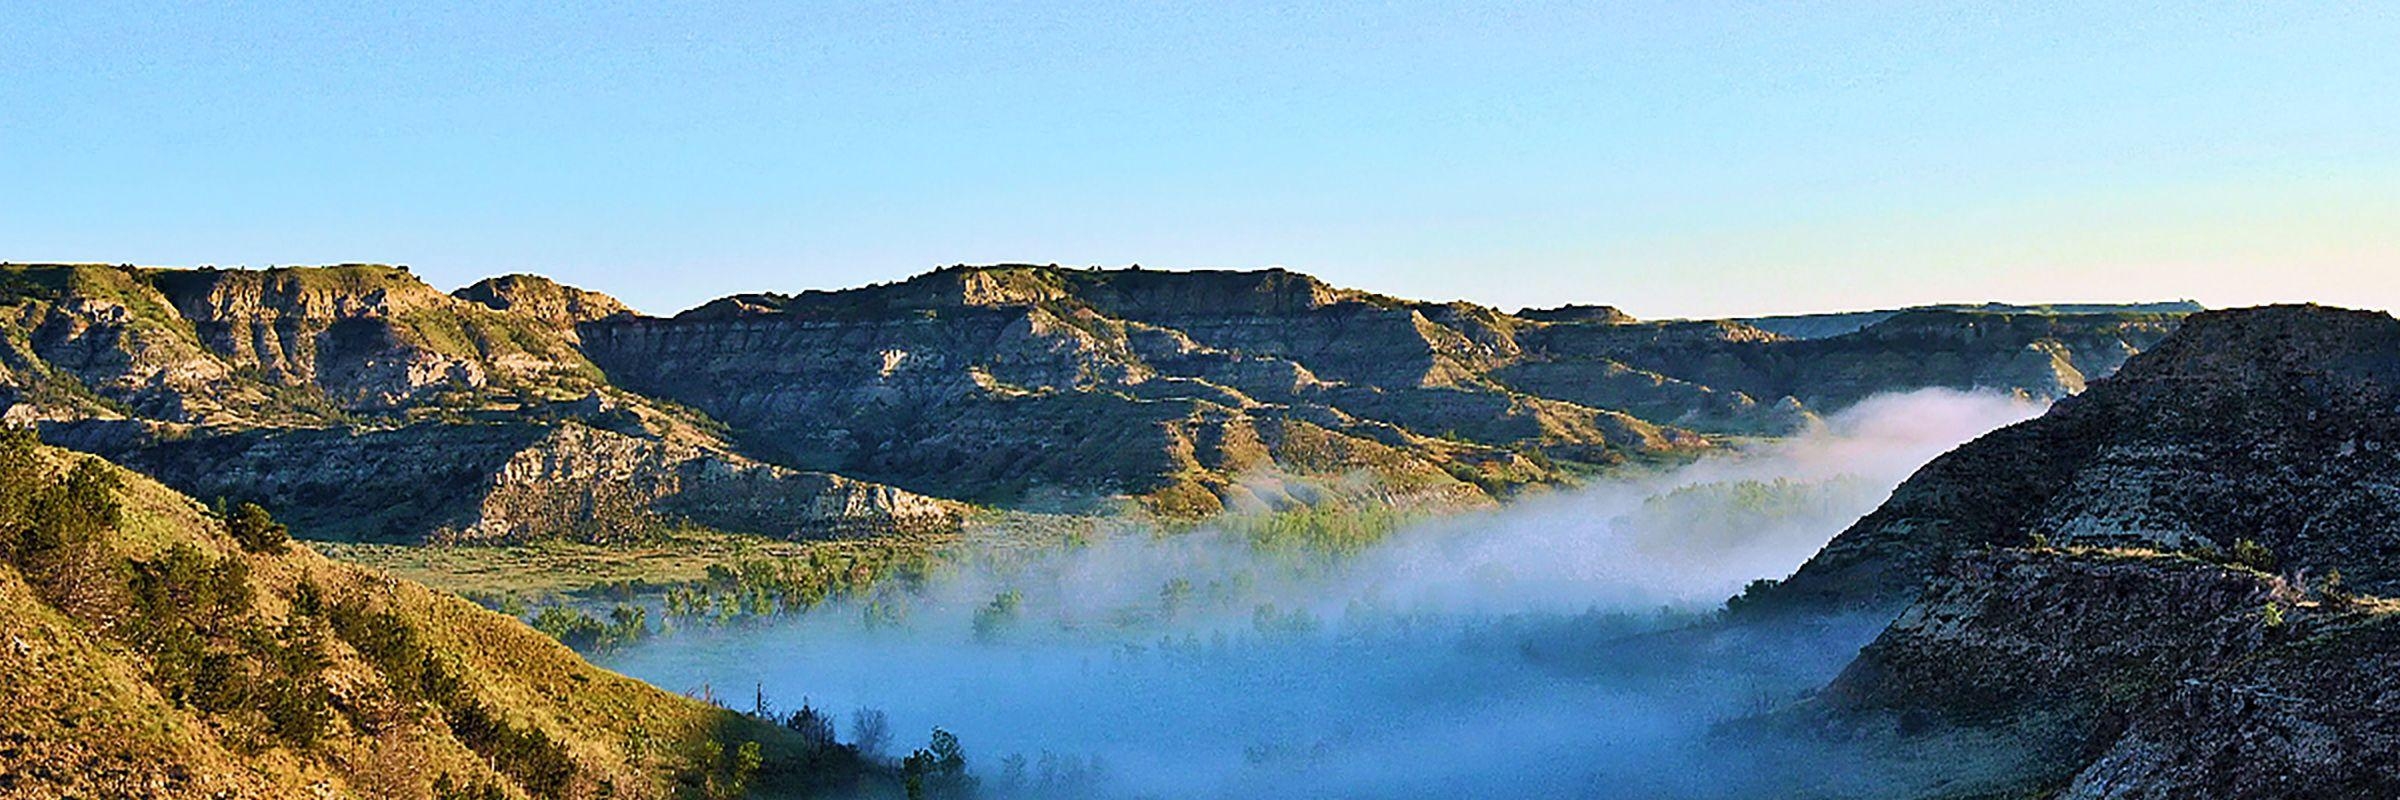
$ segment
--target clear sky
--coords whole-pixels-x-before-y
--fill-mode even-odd
[[[2197,299],[2218,306],[2293,299],[2400,309],[2400,3],[1724,4],[1705,2],[1514,4],[919,4],[783,3],[160,4],[21,0],[0,4],[0,259],[163,264],[405,263],[446,288],[502,271],[539,271],[665,313],[729,292],[854,286],[960,261],[1292,268],[1391,294],[1515,306],[1601,301],[1653,318],[1835,309],[1936,301]]]

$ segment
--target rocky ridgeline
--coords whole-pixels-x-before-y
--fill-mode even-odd
[[[614,388],[576,347],[575,324],[625,312],[613,299],[523,275],[491,279],[446,296],[398,268],[364,265],[270,270],[152,270],[99,266],[8,267],[0,271],[0,394],[11,422],[41,425],[45,438],[133,465],[193,494],[266,503],[314,536],[400,540],[516,541],[562,536],[605,542],[687,523],[801,539],[954,529],[962,507],[893,488],[757,462],[715,436],[705,419]]]
[[[2053,543],[2229,552],[2245,539],[2273,551],[2288,566],[2322,572],[2338,568],[2360,588],[2376,592],[2400,589],[2400,321],[2383,314],[2302,305],[2194,314],[2177,334],[2084,393],[2062,401],[2043,417],[1987,435],[1934,461],[1896,490],[1889,502],[1832,541],[1775,592],[1780,601],[1803,607],[1888,607],[1907,602],[1951,558],[1989,546],[2023,546],[2038,535]]]
[[[2056,396],[2082,387],[2046,368],[2056,355],[2091,346],[2107,353],[2078,363],[2097,374],[2166,332],[2174,317],[2063,316],[2053,326],[1997,325],[1961,311],[1955,323],[1981,329],[1946,340],[1897,338],[1864,349],[1933,346],[1935,362],[1963,352],[1977,365],[1920,375],[1924,352],[1898,352],[1878,361],[1810,359],[1834,348],[1795,342],[1736,323],[1639,324],[1611,308],[1577,307],[1512,315],[1469,303],[1423,303],[1339,288],[1288,270],[1179,272],[1003,266],[947,268],[901,282],[840,291],[729,297],[670,319],[615,317],[584,325],[585,352],[623,386],[693,406],[731,425],[744,445],[775,460],[950,496],[1019,504],[1035,493],[1136,498],[1156,511],[1184,515],[1339,490],[1360,475],[1409,487],[1402,496],[1477,504],[1568,479],[1562,464],[1606,465],[1685,454],[1707,447],[1710,434],[1788,432],[1814,416],[1803,396],[1824,396],[1836,407],[1876,392],[1936,385]],[[1729,362],[1748,390],[1722,388],[1632,363],[1672,349],[1669,366],[1697,374]],[[1284,479],[1262,499],[1250,492],[1262,472]],[[2038,358],[2045,371],[1982,368]]]
[[[1884,321],[1851,335],[1803,341],[1735,322],[1642,323],[1605,306],[1507,313],[1470,303],[1423,303],[1341,288],[1289,270],[1180,272],[1015,266],[961,267],[854,290],[730,296],[668,319],[637,316],[609,297],[525,275],[493,278],[445,295],[398,268],[357,265],[256,271],[78,266],[0,267],[0,414],[63,441],[155,470],[193,492],[329,509],[322,525],[341,534],[534,539],[574,525],[730,524],[783,536],[915,527],[938,497],[1044,510],[1109,510],[1129,501],[1169,517],[1339,501],[1440,508],[1481,505],[1600,466],[1689,456],[1722,434],[1778,434],[1874,392],[1943,386],[2058,396],[2163,335],[2173,315],[2029,314]],[[579,464],[553,477],[635,476],[616,488],[527,490],[505,463]],[[573,446],[612,454],[606,466],[566,451]],[[703,522],[697,496],[730,510]],[[583,410],[605,404],[637,422]]]
[[[2400,687],[2400,604],[2379,597],[2400,589],[2400,492],[2393,452],[2400,429],[2400,320],[2378,313],[2290,305],[2193,315],[2175,335],[2039,419],[1996,432],[1936,460],[1776,589],[1740,599],[1734,621],[1801,620],[1794,610],[1898,609],[1896,618],[1827,688],[1766,720],[1936,775],[1940,789],[1902,789],[1900,796],[2124,798],[2400,797],[2400,720],[2390,706]]]

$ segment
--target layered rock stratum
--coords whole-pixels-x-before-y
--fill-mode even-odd
[[[2338,568],[2356,587],[2379,592],[2400,588],[2400,323],[2387,314],[2309,306],[2280,306],[2194,314],[2180,331],[2087,392],[2062,400],[2041,418],[1996,431],[1935,460],[1899,487],[1885,505],[1840,535],[1777,590],[1780,600],[1806,607],[1887,607],[1906,602],[1950,560],[1985,548],[2025,546],[2036,536],[2055,544],[2230,552],[2245,539],[2274,552],[2284,565],[2321,572]]]
[[[1800,339],[1736,321],[1642,322],[1612,308],[1585,305],[1511,314],[1470,303],[1413,301],[1338,287],[1296,272],[1107,270],[1015,265],[946,268],[898,282],[837,291],[736,295],[667,318],[641,316],[609,296],[526,275],[495,277],[445,295],[401,268],[372,265],[245,270],[0,265],[0,417],[41,427],[46,438],[149,470],[187,492],[270,503],[315,536],[505,541],[564,536],[603,541],[662,526],[696,525],[798,538],[943,528],[974,504],[1048,511],[1139,510],[1172,518],[1343,502],[1414,509],[1473,508],[1621,465],[1687,458],[1726,437],[1784,434],[1873,393],[1938,386],[2053,398],[2069,395],[2174,329],[2178,311],[1932,310],[1896,314],[1842,335]]]
[[[2400,671],[2400,604],[2383,598],[2400,588],[2400,498],[2393,482],[2395,433],[2400,433],[2400,322],[2385,314],[2305,305],[2195,314],[2169,339],[2038,419],[1993,433],[1932,462],[1778,588],[1744,596],[1732,619],[1767,624],[1832,610],[1900,609],[1892,621],[1828,687],[1765,721],[1862,757],[1938,766],[1939,789],[1917,785],[1899,796],[2118,798],[2360,798],[2400,796]]]

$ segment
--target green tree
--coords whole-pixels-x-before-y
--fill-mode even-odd
[[[927,749],[918,752],[929,754],[931,759],[927,782],[934,796],[947,798],[964,797],[972,792],[974,781],[967,771],[968,763],[963,747],[955,735],[936,726],[932,732]]]
[[[934,756],[926,750],[920,749],[912,753],[903,760],[901,771],[905,793],[907,800],[925,800],[928,796],[928,785],[934,762]]]
[[[266,509],[253,503],[244,502],[234,509],[226,518],[226,531],[245,551],[255,553],[280,553],[284,551],[289,540],[288,529],[282,524],[275,521]]]
[[[815,708],[804,698],[803,705],[784,720],[787,728],[795,732],[802,741],[813,750],[822,750],[832,747],[835,743],[834,723],[830,716]]]
[[[2251,539],[2243,538],[2236,541],[2232,551],[2232,557],[2236,563],[2262,572],[2273,573],[2277,566],[2277,558],[2271,549]]]
[[[1019,591],[1011,589],[996,595],[991,602],[977,611],[973,621],[974,636],[979,641],[991,641],[1016,622],[1021,613],[1023,598]]]
[[[2337,568],[2331,568],[2321,579],[2319,590],[2321,597],[2330,605],[2337,607],[2347,606],[2356,597],[2344,585],[2344,581],[2341,571]]]

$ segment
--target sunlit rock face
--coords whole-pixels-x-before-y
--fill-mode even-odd
[[[134,463],[167,464],[146,449],[226,451],[281,437],[337,443],[325,457],[268,447],[283,462],[251,464],[181,488],[273,501],[305,484],[329,506],[365,507],[392,495],[379,487],[421,485],[422,469],[396,458],[350,458],[335,428],[435,460],[454,441],[459,462],[496,463],[472,454],[497,434],[458,426],[568,420],[651,441],[650,450],[687,445],[792,470],[833,473],[914,495],[1051,511],[1139,511],[1184,519],[1232,510],[1346,503],[1433,510],[1481,507],[1626,465],[1679,460],[1714,449],[1724,436],[1788,435],[1872,394],[1928,387],[1986,389],[2040,399],[2070,393],[2173,324],[2174,314],[1970,312],[1895,315],[1845,335],[1802,339],[1731,321],[1646,323],[1602,306],[1509,314],[1467,302],[1418,302],[1339,287],[1287,270],[1170,272],[1019,266],[953,267],[899,282],[839,291],[729,296],[668,319],[639,316],[611,297],[527,275],[498,276],[444,295],[403,268],[373,265],[242,270],[0,265],[0,418],[46,427],[53,439]],[[391,524],[482,531],[447,502]],[[743,499],[736,507],[799,508],[818,496],[807,492]],[[510,523],[508,538],[545,535],[539,525]],[[577,411],[591,397],[618,409]]]
[[[2264,545],[2288,568],[2341,571],[2357,588],[2379,592],[2400,588],[2400,321],[2383,314],[2304,305],[2196,314],[2172,337],[2080,395],[2062,401],[2041,419],[1999,431],[1937,460],[1895,492],[1891,501],[1838,538],[1783,586],[1780,597],[1801,606],[1894,605],[1907,602],[1928,577],[1957,555],[1989,546],[2022,546],[2038,535],[2053,543],[2228,552],[2244,539]]]
[[[266,503],[311,536],[397,540],[519,541],[558,537],[608,542],[686,523],[792,538],[919,532],[954,528],[960,506],[885,486],[765,463],[741,454],[698,416],[615,388],[577,349],[576,324],[627,312],[613,298],[522,275],[491,279],[446,296],[399,268],[370,265],[264,270],[152,270],[106,266],[0,267],[7,291],[0,327],[8,346],[0,390],[10,421],[41,426],[46,438],[141,468],[187,492]]]
[[[2393,448],[2400,445],[2400,322],[2387,315],[2305,305],[2196,314],[2175,335],[2041,418],[2002,429],[1934,461],[1780,586],[1746,598],[1736,619],[1788,619],[1832,608],[1903,609],[1827,688],[1770,718],[1784,730],[1853,744],[1896,763],[1947,763],[1950,793],[1972,796],[2035,793],[2074,798],[2259,797],[2388,797],[2400,792],[2400,731],[2388,709],[2400,656],[2400,605],[2382,597],[2400,588],[2400,511]]]
[[[1241,505],[1245,470],[1311,478],[1308,492],[1338,492],[1332,477],[1366,475],[1399,484],[1404,497],[1476,505],[1566,480],[1561,463],[1605,466],[1703,451],[1711,434],[1787,434],[1873,394],[1930,387],[1994,390],[2042,400],[2073,393],[2173,327],[2176,314],[1912,313],[1845,337],[1801,341],[1735,322],[1642,323],[1612,309],[1582,307],[1510,314],[1466,302],[1418,302],[1336,287],[1288,270],[1178,272],[1016,266],[950,268],[896,283],[840,291],[728,297],[669,319],[614,317],[581,326],[586,352],[623,386],[687,403],[731,424],[744,444],[787,464],[832,470],[936,494],[1021,503],[1030,486],[1083,496],[1132,496],[1154,510],[1178,515]]]

